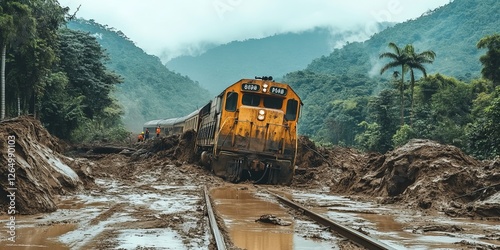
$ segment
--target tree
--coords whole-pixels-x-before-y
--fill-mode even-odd
[[[57,72],[49,75],[46,80],[45,93],[41,96],[40,119],[50,133],[62,139],[69,139],[72,131],[78,127],[79,123],[84,122],[84,117],[81,104],[85,96],[70,96],[68,93],[67,88],[69,84],[69,80],[64,72]]]
[[[367,105],[366,104],[368,110],[365,121],[360,122],[358,125],[363,131],[355,135],[356,146],[364,150],[384,153],[392,149],[392,138],[398,127],[397,120],[398,115],[397,104],[396,106],[398,93],[394,90],[386,89],[381,92],[378,96],[371,97]]]
[[[477,48],[482,49],[487,48],[488,50],[486,54],[480,57],[480,61],[483,66],[481,72],[484,78],[491,80],[495,86],[500,86],[500,34],[495,34],[493,35],[484,37],[477,43]]]
[[[121,83],[120,77],[106,69],[104,62],[107,58],[95,37],[91,36],[90,34],[78,31],[73,31],[65,28],[60,30],[60,39],[61,37],[60,48],[61,52],[60,59],[60,66],[62,71],[66,72],[69,82],[67,89],[71,96],[85,96],[82,103],[85,116],[90,119],[102,117],[107,117],[104,113],[106,108],[113,104],[113,99],[109,96],[115,84]]]
[[[5,97],[5,70],[6,65],[7,49],[9,45],[14,46],[22,46],[32,41],[35,32],[36,22],[31,14],[31,10],[28,5],[24,4],[23,1],[15,0],[0,1],[0,44],[2,52],[1,65],[1,110],[0,119],[4,120],[5,116],[6,95]]]
[[[400,113],[401,125],[404,125],[404,75],[407,70],[407,64],[409,59],[404,49],[398,47],[395,43],[392,42],[387,46],[395,52],[387,52],[383,53],[379,56],[380,60],[381,58],[388,58],[392,60],[382,67],[380,74],[382,74],[389,69],[396,67],[401,67],[401,84],[399,89],[400,93]]]
[[[428,63],[432,63],[436,55],[434,51],[428,50],[421,53],[416,53],[413,45],[409,44],[405,46],[404,53],[408,56],[408,60],[406,64],[410,72],[410,76],[411,80],[410,89],[411,106],[410,111],[411,112],[410,117],[410,126],[413,122],[414,108],[414,94],[415,78],[414,69],[420,70],[426,78],[427,76],[426,70],[423,64]]]
[[[468,151],[475,156],[482,159],[488,158],[492,159],[500,155],[500,87],[496,87],[495,91],[490,94],[483,93],[478,96],[473,104],[474,122],[469,124],[466,131]]]
[[[28,54],[24,56],[26,61],[21,69],[23,73],[24,78],[17,87],[23,91],[19,91],[22,96],[23,105],[23,109],[37,116],[41,105],[41,99],[44,92],[44,87],[54,69],[54,65],[59,59],[57,54],[59,37],[57,32],[66,21],[65,16],[69,9],[61,7],[57,0],[30,0],[29,4],[32,10],[32,14],[36,19],[37,23],[36,28],[36,36],[33,43],[23,54]]]

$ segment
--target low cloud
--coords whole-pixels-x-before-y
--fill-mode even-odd
[[[357,30],[355,37],[347,39],[366,39],[376,31],[376,22],[399,22],[419,16],[423,13],[448,3],[451,0],[423,0],[419,1],[397,0],[377,0],[369,1],[361,0],[341,1],[328,0],[296,1],[276,0],[272,1],[258,0],[192,0],[188,1],[168,0],[151,0],[143,1],[121,0],[60,0],[61,5],[70,7],[73,12],[81,4],[77,16],[87,19],[93,19],[99,23],[113,27],[123,32],[140,47],[148,53],[159,56],[165,62],[179,55],[201,53],[210,45],[227,43],[236,40],[243,40],[253,38],[260,38],[280,33],[304,31],[316,27],[330,27],[334,30],[339,31]]]

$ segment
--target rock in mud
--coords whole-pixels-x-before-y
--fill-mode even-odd
[[[264,215],[263,215],[258,219],[255,221],[258,222],[267,223],[272,224],[284,226],[288,226],[292,224],[291,222],[282,220],[283,219],[278,218],[274,215],[268,214]]]

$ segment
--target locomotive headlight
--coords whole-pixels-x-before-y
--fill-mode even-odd
[[[259,110],[257,119],[260,121],[263,121],[265,118],[265,111],[263,110]]]
[[[264,83],[263,86],[263,90],[262,90],[265,94],[267,92],[267,88],[270,86],[266,83]]]

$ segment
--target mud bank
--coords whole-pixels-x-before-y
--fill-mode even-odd
[[[92,163],[84,159],[72,159],[61,154],[62,150],[60,142],[49,134],[38,121],[30,117],[25,116],[10,120],[2,121],[0,125],[0,152],[2,152],[0,157],[1,165],[6,167],[0,167],[0,213],[17,214],[31,214],[43,212],[52,212],[56,210],[55,196],[66,194],[83,189],[84,185],[91,184],[93,180],[89,176]]]
[[[443,212],[452,217],[473,217],[498,219],[500,215],[500,161],[480,161],[463,153],[460,149],[450,145],[443,145],[433,141],[425,140],[412,140],[405,145],[385,154],[365,153],[352,149],[336,147],[328,149],[317,147],[305,140],[299,150],[303,152],[298,162],[300,170],[294,181],[295,187],[308,188],[327,186],[333,194],[348,195],[377,201],[382,204],[399,204],[410,209],[417,209],[431,213]]]

